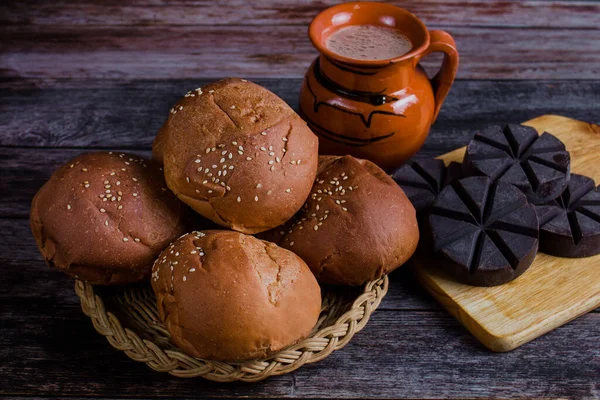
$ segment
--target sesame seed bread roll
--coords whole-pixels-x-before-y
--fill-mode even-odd
[[[157,300],[159,315],[171,335],[172,342],[188,354],[198,358],[223,361],[234,361],[263,358],[299,341],[310,333],[318,319],[321,307],[320,287],[310,270],[302,260],[293,253],[268,242],[238,232],[221,230],[210,230],[201,232],[192,232],[181,237],[164,250],[154,264],[151,281]]]
[[[340,157],[320,156],[317,178],[308,199],[302,209],[286,224],[267,233],[264,237],[297,254],[306,262],[320,282],[326,284],[359,285],[378,278],[392,271],[409,259],[416,249],[419,238],[419,232],[414,208],[400,187],[382,170],[372,162],[348,156]]]
[[[282,100],[266,89],[253,83],[238,79],[226,79],[190,92],[174,106],[154,145],[155,157],[159,159],[162,151],[166,181],[170,189],[183,201],[199,213],[220,225],[245,233],[256,233],[278,226],[291,217],[299,210],[309,193],[316,173],[318,154],[318,140],[302,119]]]
[[[97,152],[78,156],[57,170],[38,192],[33,200],[30,215],[31,229],[41,253],[47,263],[71,276],[99,285],[125,284],[149,278],[152,265],[158,254],[173,240],[186,231],[184,220],[186,207],[167,189],[160,166],[135,156],[119,153]]]

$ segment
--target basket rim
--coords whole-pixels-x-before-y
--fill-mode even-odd
[[[339,317],[333,324],[325,326],[299,342],[280,351],[263,360],[253,360],[241,362],[223,362],[199,359],[188,355],[179,349],[163,349],[151,340],[140,338],[136,332],[123,326],[115,314],[106,310],[103,300],[95,286],[87,282],[76,280],[75,291],[80,300],[83,313],[90,318],[96,331],[106,337],[111,346],[123,352],[133,360],[145,363],[155,371],[166,372],[177,377],[188,378],[201,377],[212,381],[223,382],[241,381],[248,382],[256,382],[272,376],[290,373],[305,364],[317,362],[327,357],[334,351],[343,348],[355,334],[364,328],[372,313],[376,310],[387,293],[389,285],[389,278],[385,275],[381,278],[365,283],[362,292],[353,302],[350,308]]]

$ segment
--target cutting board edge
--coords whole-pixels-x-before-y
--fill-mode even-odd
[[[595,309],[600,306],[600,291],[587,301],[562,310],[558,313],[543,319],[536,324],[514,332],[500,334],[486,328],[480,323],[465,309],[460,306],[452,297],[447,295],[431,275],[423,272],[436,267],[420,266],[414,269],[417,279],[433,297],[488,349],[495,352],[509,352],[581,316]],[[564,315],[568,315],[568,318],[559,318]]]

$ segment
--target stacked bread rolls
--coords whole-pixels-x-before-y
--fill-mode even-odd
[[[226,79],[188,92],[173,108],[153,143],[153,162],[124,154],[96,153],[81,156],[61,167],[33,199],[30,224],[41,252],[49,264],[76,278],[103,285],[125,284],[149,278],[156,296],[159,314],[176,345],[191,356],[222,361],[235,361],[263,358],[303,339],[311,332],[319,317],[321,306],[320,284],[359,285],[387,274],[404,263],[414,252],[419,237],[415,211],[401,189],[377,165],[350,157],[318,157],[318,140],[299,116],[281,99],[262,87],[241,79]],[[192,224],[186,205],[223,229],[206,229],[208,223]]]

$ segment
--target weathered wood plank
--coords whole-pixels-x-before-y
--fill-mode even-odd
[[[516,397],[545,397],[596,398],[600,389],[596,378],[600,372],[600,314],[588,314],[511,353],[494,354],[484,348],[446,312],[376,312],[365,329],[354,337],[347,347],[315,365],[304,367],[292,374],[273,378],[259,384],[217,384],[197,379],[178,379],[154,372],[142,364],[130,360],[123,354],[111,348],[104,338],[97,334],[77,305],[48,300],[43,302],[17,302],[0,310],[3,333],[0,337],[0,369],[3,376],[8,377],[0,388],[0,394],[6,396],[26,393],[33,396],[154,397],[228,397],[232,396],[275,397],[281,396],[347,398],[375,396],[379,398]]]
[[[105,80],[83,81],[78,88],[31,89],[26,83],[15,81],[7,89],[0,92],[0,146],[98,147],[149,148],[156,132],[166,119],[171,106],[187,91],[212,81],[210,78],[197,80],[149,81],[116,85],[107,88]],[[549,81],[543,82],[513,81],[456,81],[426,144],[424,151],[436,149],[440,153],[463,145],[471,132],[489,123],[502,121],[519,122],[544,114],[553,113],[591,122],[600,122],[596,97],[600,91],[600,81]],[[271,90],[297,110],[298,94],[301,84],[300,79],[255,79],[257,83]]]
[[[33,78],[41,81],[70,78],[87,78],[128,80],[139,79],[167,79],[204,78],[228,75],[251,77],[301,77],[316,54],[306,35],[306,29],[298,26],[224,26],[214,27],[202,26],[126,27],[114,26],[81,28],[76,26],[0,26],[0,34],[3,38],[3,47],[0,60],[0,78]],[[600,29],[527,29],[473,28],[456,26],[449,29],[456,39],[461,58],[458,77],[464,79],[597,79],[600,74]],[[431,71],[439,64],[429,58],[423,64]]]
[[[61,0],[50,3],[37,0],[4,3],[0,8],[0,24],[47,25],[61,24],[74,25],[235,25],[307,25],[316,14],[326,7],[337,4],[338,0],[269,1],[265,0],[246,1],[242,0],[219,1],[201,0],[174,2],[162,0],[93,2],[89,0],[74,2]],[[518,1],[496,0],[465,0],[457,1],[447,0],[397,1],[391,2],[408,9],[430,25],[459,26],[545,27],[594,28],[600,26],[600,3],[593,1],[544,1],[534,0]]]

